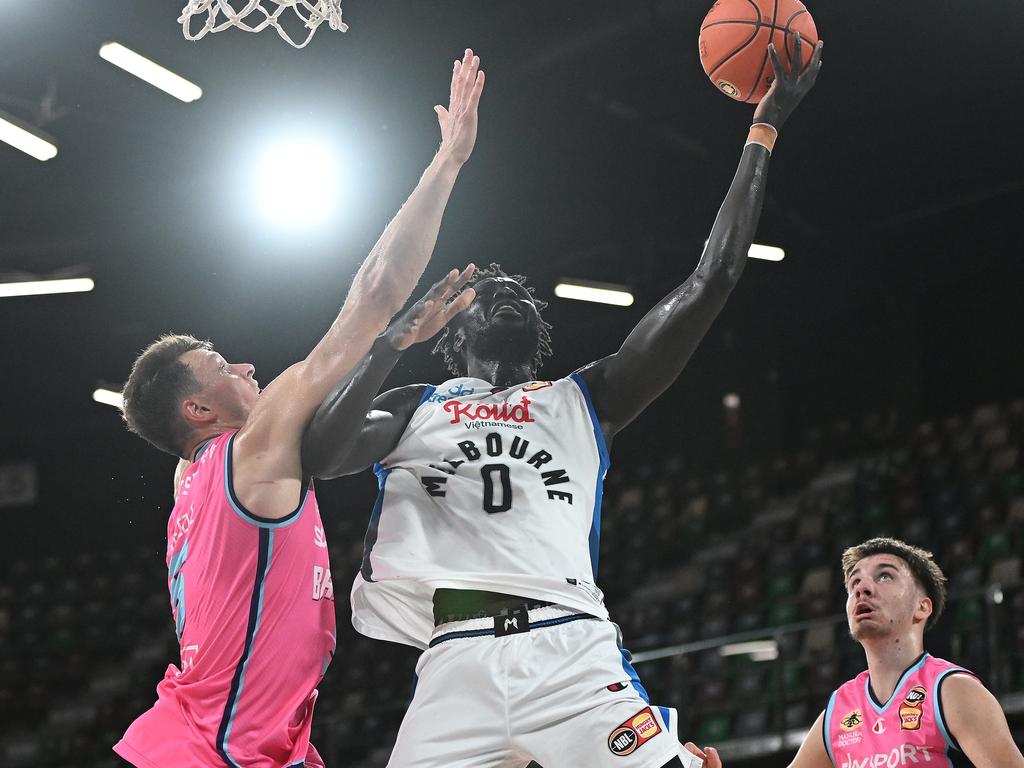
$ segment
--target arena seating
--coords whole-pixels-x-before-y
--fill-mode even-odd
[[[818,714],[834,686],[864,668],[860,648],[847,637],[841,614],[845,598],[838,562],[842,549],[872,535],[893,535],[932,549],[949,577],[953,596],[942,623],[929,637],[929,648],[978,672],[1005,699],[1020,737],[1024,692],[1024,463],[1024,403],[1018,402],[916,427],[910,436],[896,432],[879,416],[808,433],[799,451],[768,463],[701,476],[687,472],[681,460],[672,459],[659,466],[633,466],[621,456],[606,485],[600,582],[627,645],[636,653],[673,645],[706,642],[702,650],[636,664],[655,702],[679,709],[682,733],[700,743],[726,743],[805,728]],[[154,700],[154,686],[177,653],[168,605],[161,544],[128,551],[83,552],[68,558],[48,557],[40,565],[21,558],[4,564],[0,592],[0,764],[11,767],[117,766],[110,749],[128,723]],[[358,519],[335,519],[330,530],[332,566],[338,586],[339,652],[321,687],[313,738],[330,765],[384,766],[411,688],[416,651],[356,636],[349,624],[344,585],[362,553]],[[719,640],[735,635],[775,639],[779,657],[773,662],[756,662],[748,655],[722,655]]]

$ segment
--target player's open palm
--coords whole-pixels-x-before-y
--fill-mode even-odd
[[[451,270],[446,277],[437,283],[419,300],[396,320],[392,324],[386,332],[387,339],[393,348],[400,351],[408,348],[413,344],[425,341],[436,335],[450,320],[469,306],[475,297],[475,292],[473,288],[462,289],[472,277],[475,272],[475,266],[471,264],[461,272],[456,269]]]
[[[755,111],[754,123],[768,123],[778,130],[804,97],[813,87],[820,71],[823,46],[823,41],[819,41],[806,67],[804,65],[804,44],[799,33],[796,32],[792,60],[794,64],[792,71],[787,72],[773,43],[769,45],[769,52],[774,72],[774,79],[767,93],[759,103]]]
[[[450,152],[453,159],[460,163],[466,162],[471,154],[476,142],[478,123],[478,108],[485,81],[484,72],[479,69],[480,60],[471,49],[467,49],[463,61],[455,61],[452,78],[449,104],[447,108],[439,105],[434,108],[437,114],[442,136],[441,150]]]

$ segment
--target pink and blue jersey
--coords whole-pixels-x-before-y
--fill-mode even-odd
[[[176,768],[180,766],[228,766],[232,768],[275,768],[324,765],[309,740],[318,683],[326,671],[335,649],[334,595],[324,530],[311,484],[291,514],[275,521],[251,515],[238,501],[232,487],[232,448],[235,432],[228,432],[208,442],[185,473],[168,524],[167,567],[171,606],[180,647],[180,666],[170,665],[157,688],[157,702],[134,722],[113,750],[139,768]]]
[[[943,681],[952,674],[974,674],[961,667],[925,653],[902,674],[888,702],[879,702],[871,688],[869,673],[865,671],[836,690],[830,699],[824,717],[823,734],[828,754],[835,768],[896,768],[900,766],[928,765],[934,768],[947,768],[970,765],[945,722],[941,695]]]

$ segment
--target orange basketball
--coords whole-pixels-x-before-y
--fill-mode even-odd
[[[718,0],[707,14],[700,29],[699,50],[702,66],[715,86],[735,100],[756,104],[765,94],[775,78],[767,47],[774,42],[783,64],[791,71],[794,45],[797,31],[802,39],[803,62],[806,67],[818,41],[818,36],[814,21],[804,5],[798,0]]]

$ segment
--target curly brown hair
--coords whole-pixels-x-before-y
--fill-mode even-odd
[[[906,562],[916,582],[932,601],[933,611],[926,624],[925,630],[932,629],[944,610],[947,594],[947,579],[935,561],[931,552],[896,539],[885,537],[876,537],[849,548],[842,554],[842,565],[844,584],[849,580],[851,572],[859,561],[872,555],[887,554],[895,556]]]
[[[544,321],[541,313],[549,304],[535,296],[535,288],[528,285],[526,277],[519,275],[512,275],[505,273],[500,265],[492,262],[488,267],[477,270],[472,280],[466,287],[473,286],[483,280],[491,278],[507,278],[515,281],[528,291],[532,298],[540,319],[537,351],[529,363],[535,374],[540,369],[545,359],[553,353],[550,331],[552,326]],[[441,354],[447,368],[454,375],[466,375],[464,364],[454,345],[455,331],[458,326],[458,317],[445,328],[433,349],[433,354]]]

